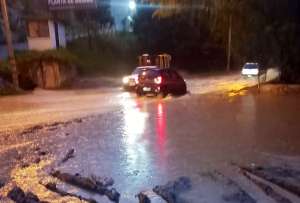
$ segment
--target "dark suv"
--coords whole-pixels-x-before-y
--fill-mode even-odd
[[[166,69],[157,68],[153,69],[149,69],[139,73],[138,79],[138,83],[136,91],[138,96],[140,96],[150,94],[157,96],[158,95],[165,96],[168,94],[178,94],[176,95],[185,94],[187,91],[186,84],[182,77],[174,70],[170,69]]]

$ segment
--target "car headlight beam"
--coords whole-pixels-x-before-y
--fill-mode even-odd
[[[128,84],[129,80],[129,77],[123,77],[122,81],[124,85],[125,84]]]

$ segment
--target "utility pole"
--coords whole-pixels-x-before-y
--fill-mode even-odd
[[[16,62],[15,58],[13,45],[12,40],[12,35],[10,27],[6,2],[6,0],[1,0],[1,8],[3,20],[4,33],[6,38],[7,46],[8,53],[10,66],[12,73],[13,84],[15,88],[19,88],[19,85],[18,76]]]
[[[230,14],[229,17],[229,21],[228,36],[228,43],[227,58],[227,71],[230,71],[231,67],[231,50],[232,44],[231,46],[232,42],[232,14]]]

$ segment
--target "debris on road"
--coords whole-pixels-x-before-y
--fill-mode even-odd
[[[34,160],[35,165],[36,164],[40,163],[41,159],[40,157],[36,157]]]
[[[207,178],[210,182],[217,184],[213,187],[215,188],[215,186],[220,187],[223,189],[225,187],[226,189],[223,194],[220,194],[222,199],[221,200],[226,202],[235,203],[241,203],[239,202],[248,203],[256,203],[256,200],[252,197],[237,183],[231,179],[227,177],[218,171],[212,171],[214,172],[209,172],[201,174],[199,175],[203,178]]]
[[[300,199],[300,171],[290,169],[286,169],[277,167],[271,167],[267,168],[261,167],[253,167],[251,168],[242,168],[242,170],[246,171],[266,180],[281,187],[282,188],[291,192],[298,196]]]
[[[99,182],[99,178],[96,179],[84,177],[79,174],[71,175],[73,174],[63,173],[59,172],[61,171],[52,171],[50,174],[54,177],[55,177],[64,182],[69,184],[91,192],[94,192],[98,194],[107,196],[112,202],[118,203],[120,199],[120,193],[116,191],[117,190],[113,188],[111,189],[106,186],[105,186],[103,182]]]
[[[243,171],[243,175],[251,181],[261,189],[265,194],[273,199],[278,203],[292,203],[289,199],[283,196],[279,193],[274,190],[271,186],[260,181],[253,177],[252,175],[245,171]]]
[[[43,129],[43,126],[41,125],[38,125],[31,127],[23,131],[22,134],[31,134],[37,132],[39,130]]]
[[[75,157],[75,151],[73,148],[69,150],[65,156],[59,163],[58,165],[60,165],[66,162],[70,159]]]
[[[56,183],[52,182],[44,183],[40,182],[40,184],[47,188],[49,190],[60,195],[61,196],[68,196],[78,198],[79,200],[83,200],[89,203],[97,203],[97,201],[91,198],[86,198],[82,196],[67,192],[63,190],[58,188]]]
[[[224,176],[222,177],[226,180],[226,184],[227,186],[235,188],[236,191],[232,193],[227,195],[223,195],[223,199],[227,202],[234,203],[234,202],[239,203],[239,202],[248,203],[256,203],[256,201],[243,189],[235,182],[232,180]],[[222,175],[221,173],[220,175]]]
[[[53,131],[57,130],[60,125],[63,125],[63,122],[56,122],[52,124],[50,124],[46,126],[48,131]]]
[[[47,155],[48,152],[44,151],[39,151],[38,154],[39,156],[43,156]]]
[[[9,192],[7,196],[9,198],[17,203],[47,203],[43,201],[40,201],[38,197],[34,194],[30,192],[25,193],[21,188],[16,186],[10,191]]]
[[[100,177],[95,175],[91,175],[91,179],[96,182],[94,183],[98,185],[103,185],[104,187],[108,187],[113,185],[114,184],[114,180],[112,178],[104,177]]]
[[[24,163],[21,163],[20,167],[22,168],[26,168],[30,166],[31,165],[27,162],[22,162]]]
[[[141,192],[135,196],[139,199],[139,203],[165,203],[165,200],[163,199],[153,191],[151,190],[147,191],[145,191]]]
[[[83,121],[83,119],[81,118],[76,118],[78,119],[74,119],[74,122],[78,123],[82,123]]]
[[[110,189],[106,189],[105,193],[104,194],[112,201],[118,203],[120,199],[120,193],[114,188]]]
[[[39,156],[46,156],[49,152],[45,150],[43,150],[38,146],[36,146],[33,150],[35,151],[35,155],[36,154]]]
[[[0,188],[4,187],[6,183],[5,182],[5,181],[0,179]]]
[[[179,194],[186,191],[190,190],[191,188],[192,187],[190,178],[186,177],[181,177],[177,179],[178,180],[168,182],[166,185],[161,186],[157,186],[153,188],[153,190],[156,194],[160,196],[168,203],[178,203],[182,202],[180,199]]]
[[[26,135],[36,133],[43,130],[48,131],[54,131],[59,129],[59,127],[65,127],[73,123],[82,123],[84,120],[84,118],[77,118],[67,121],[60,122],[56,122],[49,124],[38,124],[34,126],[27,128],[21,132],[22,135]]]
[[[50,152],[48,152],[44,150],[42,150],[38,147],[37,146],[34,150],[34,153],[31,154],[31,156],[24,157],[21,161],[21,157],[19,160],[20,160],[20,166],[21,168],[25,168],[29,167],[32,163],[37,164],[39,164],[44,156],[45,156]]]

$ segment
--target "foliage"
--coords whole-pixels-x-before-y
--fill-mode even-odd
[[[103,31],[112,30],[114,24],[114,20],[111,14],[111,12],[109,0],[97,0],[97,7],[93,9],[83,10],[70,11],[62,12],[58,13],[58,18],[65,22],[68,37],[75,39],[79,37],[77,36],[82,36],[87,37],[87,41],[90,48],[92,48],[93,38],[101,35]]]
[[[34,51],[25,51],[17,52],[16,55],[16,59],[18,70],[18,72],[27,72],[29,69],[37,67],[41,61],[55,61],[66,64],[74,64],[78,63],[78,59],[67,50],[65,49],[60,49],[58,50]],[[0,75],[7,77],[11,74],[11,72],[9,66],[8,60],[5,60],[0,63]]]
[[[193,13],[188,10],[183,10],[179,13],[159,18],[153,17],[155,15],[156,7],[150,8],[146,6],[142,9],[139,9],[134,20],[134,32],[137,36],[138,41],[141,46],[141,52],[148,52],[151,54],[156,54],[166,52],[173,56],[173,64],[180,68],[192,71],[207,71],[211,69],[221,69],[225,61],[225,53],[223,49],[215,40],[212,36],[210,28],[207,23],[209,19],[207,14],[203,16],[199,9],[195,9]],[[199,14],[203,17],[198,18]]]
[[[225,52],[227,44],[228,38],[229,19],[232,18],[232,46],[233,58],[237,64],[241,64],[247,61],[256,61],[261,63],[266,66],[273,65],[280,67],[282,71],[282,79],[286,82],[297,82],[300,78],[300,64],[298,56],[300,52],[300,4],[298,0],[226,0],[149,0],[148,2],[159,5],[153,14],[154,18],[163,19],[174,18],[173,25],[175,25],[176,21],[174,16],[186,15],[187,12],[191,17],[185,19],[190,22],[207,22],[198,24],[198,32],[207,31],[209,28],[209,35],[217,45],[222,46]],[[185,43],[185,41],[177,41],[177,44]],[[197,39],[197,32],[193,38]],[[206,21],[201,21],[201,19],[206,19]],[[183,32],[187,31],[183,28]]]
[[[3,88],[0,87],[0,96],[13,95],[19,94],[23,93],[23,91],[19,89],[20,90],[16,90],[11,84],[11,86]]]
[[[7,60],[3,61],[1,61],[0,66],[0,75],[6,75],[10,74],[10,69],[9,64]]]
[[[97,73],[108,74],[123,74],[134,68],[136,64],[137,46],[135,38],[132,34],[128,33],[116,33],[112,35],[100,35],[93,38],[92,50],[86,42],[87,38],[86,37],[75,40],[68,45],[70,52],[78,58],[78,66],[80,74],[93,74]]]
[[[61,65],[64,69],[64,71],[72,71],[75,66],[79,63],[78,60],[72,53],[65,49],[60,49],[56,50],[36,51],[24,51],[16,53],[16,60],[18,72],[19,84],[22,89],[29,90],[33,89],[37,85],[34,81],[34,74],[38,68],[41,68],[43,62],[55,62]],[[0,68],[0,77],[6,81],[12,82],[11,72],[9,68],[9,64],[7,60],[6,60],[1,63]],[[5,90],[10,90],[10,88],[5,88]]]
[[[25,72],[30,68],[38,67],[40,61],[45,60],[54,60],[66,63],[75,63],[79,68],[82,73],[94,73],[97,71],[103,71],[112,73],[116,70],[116,66],[119,66],[119,71],[123,71],[125,65],[128,69],[132,69],[136,61],[136,51],[135,37],[129,34],[121,33],[114,34],[112,27],[114,23],[110,8],[110,0],[97,0],[98,7],[94,9],[56,12],[56,18],[64,22],[66,26],[66,31],[68,39],[73,41],[68,46],[68,50],[51,51],[51,50],[41,52],[33,51],[20,52],[16,54],[19,72]],[[18,0],[19,9],[19,13],[23,20],[29,17],[39,18],[50,17],[52,16],[47,7],[47,0]],[[8,64],[2,63],[0,67],[3,71],[9,72]],[[24,28],[22,33],[26,33]],[[9,9],[11,10],[13,5]]]
[[[54,50],[36,51],[21,51],[16,53],[16,57],[17,63],[21,64],[22,63],[29,63],[32,61],[51,61],[53,60],[58,61],[62,63],[75,63],[77,59],[76,58],[75,56],[71,54],[72,53],[65,49],[56,49],[58,50],[52,49]]]

